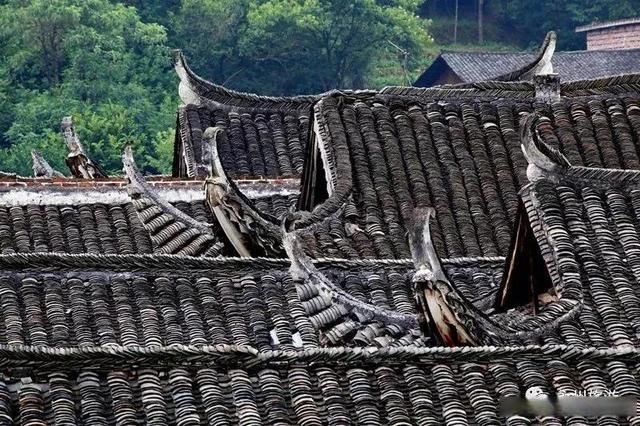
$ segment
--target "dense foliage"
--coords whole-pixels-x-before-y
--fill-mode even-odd
[[[119,154],[124,143],[133,143],[147,172],[168,172],[177,99],[176,81],[169,59],[169,48],[183,48],[193,66],[201,75],[234,88],[270,94],[314,93],[337,87],[359,87],[396,82],[392,78],[382,79],[376,67],[394,60],[415,74],[423,67],[431,41],[427,33],[427,22],[417,16],[418,0],[357,0],[349,3],[338,0],[166,0],[162,2],[143,0],[120,2],[105,0],[11,0],[0,3],[0,105],[0,169],[30,174],[30,149],[39,148],[55,167],[64,172],[65,149],[57,127],[63,115],[72,115],[80,136],[90,154],[112,173],[120,168]],[[397,60],[392,43],[406,50],[408,61]]]
[[[30,150],[38,147],[57,170],[65,172],[66,149],[59,134],[60,118],[71,114],[86,148],[110,173],[121,168],[119,156],[124,143],[134,143],[138,159],[148,173],[167,173],[170,169],[177,97],[177,81],[170,64],[170,48],[182,48],[198,74],[234,89],[277,95],[315,93],[335,88],[358,88],[411,83],[437,53],[437,44],[448,43],[453,21],[453,4],[459,3],[458,42],[474,43],[477,8],[481,1],[486,22],[485,41],[493,48],[508,45],[526,48],[538,44],[547,29],[559,29],[562,48],[582,48],[580,36],[573,33],[574,26],[593,20],[630,16],[640,9],[640,0],[569,0],[565,2],[512,0],[259,0],[0,0],[0,170],[30,175]]]
[[[580,50],[585,48],[584,34],[575,32],[575,27],[597,21],[605,21],[638,16],[640,12],[640,0],[524,0],[429,0],[422,3],[419,11],[422,16],[431,18],[434,24],[431,28],[432,34],[438,43],[452,43],[456,3],[458,7],[458,43],[468,44],[477,42],[478,34],[478,4],[482,2],[484,25],[485,41],[508,44],[511,48],[530,49],[537,47],[547,32],[554,29],[558,34],[558,50]]]

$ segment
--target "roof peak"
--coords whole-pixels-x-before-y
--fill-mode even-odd
[[[188,65],[184,55],[180,49],[175,49],[172,53],[175,69],[180,79],[179,90],[180,97],[184,104],[211,105],[223,108],[243,107],[286,110],[290,109],[307,108],[322,95],[304,95],[288,97],[267,96],[233,90],[207,80],[197,75]]]

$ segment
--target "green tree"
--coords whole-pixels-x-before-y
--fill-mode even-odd
[[[524,47],[529,47],[539,44],[547,31],[553,30],[558,33],[558,50],[579,50],[584,48],[584,34],[575,33],[575,28],[580,25],[587,24],[597,20],[604,21],[628,17],[634,17],[640,9],[640,0],[602,0],[598,1],[568,0],[560,2],[552,0],[540,0],[535,2],[524,0],[503,0],[493,2],[492,9],[505,31],[510,33]]]
[[[202,75],[219,83],[226,84],[241,72],[241,56],[239,45],[247,27],[248,0],[182,0],[180,9],[177,13],[173,14],[171,40],[175,47],[182,49],[189,59],[190,64]],[[236,81],[241,80],[243,76],[239,75]]]
[[[53,144],[62,116],[74,115],[79,134],[91,156],[111,172],[118,172],[121,168],[119,157],[121,147],[128,142],[136,143],[144,159],[154,153],[155,147],[151,144],[158,132],[172,125],[176,106],[175,81],[170,69],[166,32],[161,25],[141,22],[135,8],[103,0],[36,0],[29,2],[14,0],[0,6],[3,28],[0,34],[0,54],[7,59],[5,66],[0,65],[0,75],[5,77],[0,85],[0,104],[12,121],[0,120],[5,150],[1,167],[24,174],[30,173],[29,151],[35,147],[44,152],[49,161],[66,171],[63,165],[65,146],[58,135],[58,145]],[[3,100],[8,97],[14,101],[8,108]]]
[[[173,43],[184,49],[194,67],[200,74],[221,83],[245,90],[275,94],[315,93],[334,88],[360,88],[378,80],[372,78],[378,65],[388,66],[388,62],[398,47],[407,52],[406,68],[415,69],[424,64],[422,60],[432,42],[427,32],[427,22],[414,15],[420,0],[392,0],[388,1],[356,0],[347,2],[339,0],[269,0],[259,1],[205,0],[183,0],[181,10],[174,18],[176,33]],[[405,63],[404,56],[398,63]]]

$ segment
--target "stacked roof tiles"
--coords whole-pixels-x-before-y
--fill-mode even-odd
[[[221,144],[220,149],[223,165],[232,177],[253,176],[276,177],[295,177],[301,175],[304,162],[304,151],[309,130],[308,125],[309,120],[308,111],[257,111],[246,108],[232,111],[204,106],[187,105],[180,109],[178,124],[181,130],[176,149],[192,149],[194,158],[201,159],[202,134],[207,127],[222,126],[226,128],[228,133],[227,143]],[[177,172],[188,175],[186,170]]]
[[[129,152],[123,156],[125,179],[112,178],[119,186],[105,190],[97,180],[84,187],[57,188],[70,179],[31,180],[18,190],[16,177],[0,195],[0,349],[4,365],[0,388],[0,419],[28,424],[351,424],[531,424],[536,413],[526,404],[510,415],[499,411],[504,398],[523,398],[532,387],[549,398],[570,392],[609,392],[632,398],[639,396],[640,294],[640,77],[632,76],[557,85],[557,92],[541,96],[541,82],[490,82],[432,89],[388,88],[378,92],[344,92],[297,98],[269,98],[232,92],[199,78],[176,56],[183,107],[179,110],[173,178],[160,181],[141,177]],[[593,413],[563,413],[556,403],[542,420],[549,424],[635,424],[639,419],[627,410],[599,418]],[[224,257],[268,242],[284,248],[250,259]],[[419,224],[416,211],[433,212],[431,227]]]
[[[551,105],[531,98],[517,99],[483,100],[483,95],[454,99],[436,92],[402,91],[411,96],[394,94],[399,90],[393,89],[371,96],[329,96],[316,104],[316,118],[322,127],[330,127],[330,134],[325,135],[326,155],[333,174],[335,191],[332,197],[340,199],[347,193],[353,192],[354,207],[351,211],[360,235],[350,237],[351,254],[356,257],[409,258],[409,246],[405,236],[414,206],[434,206],[437,212],[434,233],[437,252],[448,257],[505,255],[509,249],[520,189],[528,182],[525,175],[527,164],[520,147],[518,120],[524,113],[535,112],[541,115],[538,127],[543,141],[565,153],[572,164],[597,167],[639,169],[637,139],[640,97],[637,93],[586,97],[568,97]]]

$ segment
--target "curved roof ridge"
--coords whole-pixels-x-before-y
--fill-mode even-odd
[[[520,98],[535,97],[535,84],[530,81],[498,81],[492,80],[479,82],[452,84],[429,87],[419,87],[387,86],[380,90],[380,94],[385,95],[408,96],[421,96],[454,98],[476,98],[480,96],[489,96],[501,98]],[[640,92],[640,73],[635,73],[590,79],[577,80],[560,83],[561,97],[575,97],[606,94],[620,94],[636,92]]]
[[[539,49],[535,59],[533,61],[519,69],[493,78],[494,81],[515,81],[527,79],[531,79],[534,75],[544,71],[548,74],[547,69],[551,67],[551,60],[555,51],[556,46],[557,36],[554,31],[550,31],[546,35]]]
[[[610,169],[598,167],[578,166],[573,166],[568,168],[565,174],[565,177],[570,180],[612,185],[618,184],[635,185],[640,185],[640,170],[630,169]]]
[[[535,91],[533,83],[529,81],[486,81],[482,82],[450,84],[430,87],[396,86],[386,86],[379,92],[384,95],[411,96],[422,96],[456,98],[476,98],[480,96],[519,98],[526,98],[535,96]]]
[[[267,96],[233,90],[207,80],[197,75],[189,66],[181,50],[177,49],[173,51],[174,67],[180,79],[180,96],[184,103],[204,104],[209,103],[221,107],[239,107],[262,108],[293,109],[309,106],[324,94],[316,95],[304,95],[288,97]]]
[[[122,155],[122,159],[124,171],[129,182],[129,187],[133,193],[137,193],[143,197],[149,199],[161,208],[165,213],[169,214],[185,224],[206,233],[212,233],[211,224],[203,223],[187,215],[160,197],[146,182],[136,165],[133,157],[133,153],[130,145],[126,145]]]
[[[633,73],[631,74],[623,74],[592,79],[579,80],[563,83],[561,83],[561,92],[562,96],[582,96],[602,93],[604,89],[612,90],[618,88],[623,89],[616,92],[621,93],[632,91],[640,91],[640,73]]]

